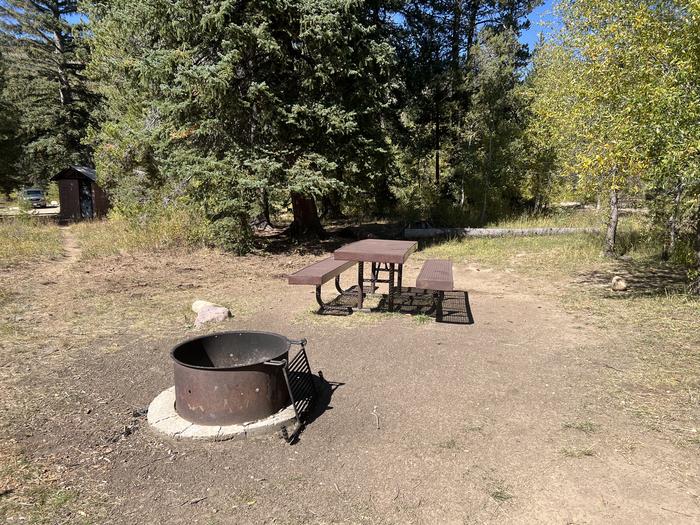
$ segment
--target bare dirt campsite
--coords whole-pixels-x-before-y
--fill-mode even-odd
[[[290,524],[700,524],[700,0],[291,0],[266,2],[165,0],[0,0],[0,524]]]
[[[211,250],[158,249],[145,254],[113,236],[109,245],[96,240],[112,234],[105,222],[62,227],[27,223],[21,228],[3,223],[4,262],[0,275],[1,384],[0,520],[8,523],[697,523],[700,518],[700,314],[700,303],[678,292],[684,285],[684,274],[673,267],[647,264],[642,248],[631,245],[625,259],[601,262],[599,238],[587,234],[556,237],[479,239],[422,244],[404,268],[404,283],[414,282],[423,260],[436,257],[453,260],[455,287],[468,293],[474,324],[437,323],[428,315],[373,312],[341,316],[316,314],[313,288],[287,285],[286,275],[326,255],[345,241],[334,235],[319,244],[290,245],[269,234],[268,252],[239,257]],[[307,354],[314,373],[322,372],[325,387],[306,428],[291,446],[277,435],[217,442],[171,439],[152,430],[146,420],[146,409],[155,395],[173,384],[170,350],[181,339],[208,332],[241,329],[266,330],[308,340]],[[229,307],[233,315],[228,321],[195,329],[190,304],[202,297]],[[609,280],[617,274],[627,279],[628,291],[612,293]],[[41,251],[31,238],[41,236]]]

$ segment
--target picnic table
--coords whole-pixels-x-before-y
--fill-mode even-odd
[[[390,310],[393,306],[393,298],[396,287],[401,294],[402,287],[403,265],[411,254],[416,251],[418,244],[414,241],[371,239],[365,239],[348,244],[334,251],[333,256],[335,260],[358,262],[358,293],[357,310],[363,310],[364,292],[364,284],[370,281],[372,294],[376,289],[376,283],[387,283],[390,291],[388,295]],[[371,277],[366,280],[364,276],[364,262],[371,262]],[[388,279],[379,278],[379,272],[388,272]],[[393,282],[396,276],[396,284]]]

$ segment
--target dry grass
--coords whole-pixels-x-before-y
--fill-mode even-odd
[[[61,256],[63,251],[60,229],[53,223],[45,223],[38,220],[26,218],[13,218],[0,221],[0,267],[7,267],[26,263],[40,259],[55,259]]]
[[[588,234],[578,234],[562,237],[521,237],[456,239],[430,246],[420,252],[419,258],[444,258],[467,264],[482,264],[502,268],[510,267],[529,272],[556,272],[561,274],[573,271],[583,262],[591,266],[604,261],[599,251],[602,244],[599,236]]]
[[[547,214],[525,214],[490,222],[484,227],[503,228],[535,228],[548,227],[571,228],[606,228],[608,215],[607,210],[583,209],[570,208],[572,209],[555,209]],[[619,227],[624,230],[641,230],[646,228],[646,216],[640,213],[620,212],[621,217]]]
[[[660,294],[617,296],[604,290],[588,290],[584,293],[570,294],[563,300],[568,309],[575,312],[587,312],[607,337],[598,344],[608,366],[613,366],[612,389],[614,396],[625,410],[639,419],[645,426],[661,432],[668,432],[674,441],[694,444],[700,430],[697,425],[697,416],[700,411],[700,316],[700,300],[684,294]]]
[[[565,457],[574,458],[592,457],[596,455],[595,451],[589,447],[581,447],[583,448],[575,447],[564,447],[561,451]]]
[[[598,425],[590,421],[572,421],[570,422],[566,422],[562,425],[564,429],[572,429],[577,430],[586,434],[592,434],[598,430]]]
[[[418,254],[421,258],[445,258],[458,262],[470,264],[476,263],[493,266],[500,269],[509,268],[532,274],[546,274],[548,278],[553,274],[562,277],[587,269],[595,268],[610,262],[602,255],[603,233],[598,234],[575,234],[559,236],[547,236],[451,239],[428,246]],[[604,214],[590,210],[565,211],[549,216],[522,217],[491,224],[490,227],[518,228],[541,227],[581,227],[602,226],[606,220]],[[634,258],[648,258],[655,248],[640,234],[647,228],[639,214],[622,217],[619,225],[618,242],[618,254]]]
[[[501,503],[511,500],[514,496],[506,486],[502,484],[497,484],[490,493],[491,498],[493,498],[496,502]]]
[[[77,524],[95,522],[88,518],[88,513],[78,505],[78,494],[75,490],[61,486],[59,475],[50,473],[49,469],[30,463],[15,447],[5,444],[0,447],[0,523],[28,523],[32,524],[71,523]]]
[[[513,217],[490,222],[484,227],[503,228],[528,228],[551,227],[583,228],[598,227],[602,228],[605,224],[606,217],[604,213],[591,209],[582,210],[580,209],[563,209],[554,211],[550,214],[544,215],[540,214],[536,215],[525,214],[520,216]]]
[[[107,220],[97,221],[84,221],[73,226],[82,250],[82,258],[86,260],[118,254],[151,253],[172,249],[191,250],[202,247],[200,231],[197,224],[190,215],[183,210],[161,215],[140,221],[136,220],[129,220],[116,214]]]
[[[654,246],[646,241],[639,231],[644,228],[642,216],[624,216],[621,223],[620,246],[626,258],[610,260],[601,255],[602,235],[580,235],[451,240],[428,247],[418,255],[422,258],[445,258],[471,265],[486,265],[534,278],[542,284],[541,293],[556,297],[574,315],[584,315],[603,335],[597,344],[601,359],[613,372],[611,380],[603,386],[629,412],[650,428],[667,433],[675,441],[692,445],[698,442],[697,416],[700,408],[700,300],[683,292],[684,269],[659,263],[655,258]],[[629,292],[617,293],[610,291],[610,281],[613,275],[623,275],[629,283]],[[590,211],[568,216],[569,225],[581,226],[594,220]],[[588,433],[594,430],[583,422],[571,422],[564,426]],[[563,225],[560,219],[546,223],[537,218],[537,226]],[[498,224],[523,227],[528,220]]]

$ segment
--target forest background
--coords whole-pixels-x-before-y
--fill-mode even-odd
[[[255,228],[287,220],[292,238],[323,235],[323,221],[385,219],[467,227],[518,214],[547,215],[558,201],[576,201],[603,209],[606,227],[602,250],[608,256],[616,255],[619,208],[629,205],[646,211],[644,235],[658,246],[658,256],[687,266],[694,289],[700,291],[700,4],[695,0],[651,1],[561,1],[557,3],[511,0],[358,1],[354,0],[216,1],[169,0],[75,1],[0,0],[0,189],[8,194],[28,185],[47,186],[51,177],[69,164],[94,166],[113,204],[110,220],[122,220],[137,229],[157,222],[186,224],[187,239],[243,253],[253,247]],[[535,43],[529,29],[534,9],[546,10],[548,23]]]

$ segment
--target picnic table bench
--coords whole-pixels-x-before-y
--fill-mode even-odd
[[[328,305],[322,301],[321,290],[322,285],[331,279],[335,277],[335,286],[340,295],[346,292],[340,287],[340,276],[343,272],[356,264],[356,261],[349,261],[337,260],[332,257],[329,257],[308,266],[288,276],[288,283],[292,285],[314,285],[316,288],[316,300],[323,311]]]
[[[441,322],[443,315],[443,310],[444,292],[454,290],[454,283],[452,269],[452,262],[447,260],[430,259],[424,263],[416,280],[416,288],[432,291],[436,310],[436,320]]]

